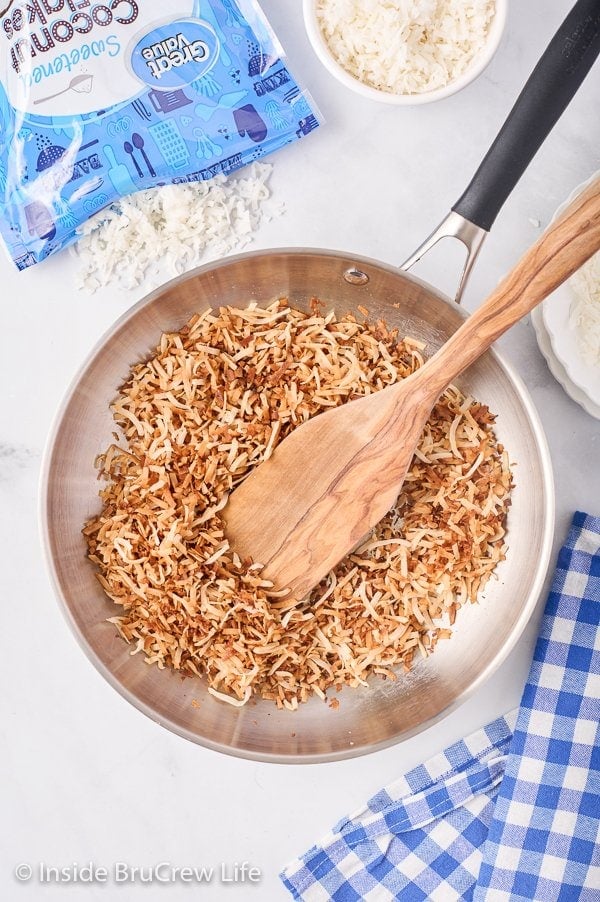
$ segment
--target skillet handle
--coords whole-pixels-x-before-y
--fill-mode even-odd
[[[600,52],[600,0],[578,0],[554,36],[529,78],[500,131],[469,185],[452,210],[482,229],[489,231],[499,211],[542,144],[574,96]]]
[[[455,298],[460,303],[465,286],[480,249],[498,213],[532,159],[578,89],[600,52],[600,0],[578,0],[554,36],[529,78],[498,135],[467,188],[444,220],[415,252],[402,264],[401,269],[407,271],[443,237],[455,237],[467,248],[467,257]]]

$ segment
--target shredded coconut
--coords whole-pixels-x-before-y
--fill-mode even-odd
[[[382,389],[407,376],[422,364],[422,343],[401,339],[383,323],[363,324],[348,316],[322,315],[315,300],[312,314],[293,310],[283,298],[264,309],[254,303],[245,309],[224,308],[194,316],[180,332],[163,335],[153,356],[135,365],[111,408],[122,435],[121,446],[111,445],[96,463],[106,482],[101,491],[102,509],[84,528],[91,561],[97,566],[99,582],[120,611],[111,619],[123,638],[150,663],[192,675],[205,674],[211,696],[238,705],[258,695],[292,711],[313,694],[324,700],[329,689],[364,686],[372,674],[395,680],[398,668],[408,670],[418,656],[430,655],[439,640],[448,638],[459,607],[475,600],[505,552],[505,522],[512,483],[507,453],[495,437],[490,409],[450,387],[438,401],[426,426],[397,504],[356,550],[349,555],[300,603],[261,577],[261,566],[240,558],[228,545],[219,513],[231,491],[299,424],[325,409]]]
[[[153,284],[163,282],[165,265],[170,275],[177,275],[198,264],[244,248],[252,241],[253,234],[260,224],[283,212],[283,207],[273,203],[267,184],[273,165],[255,162],[236,177],[219,175],[207,181],[165,186],[131,195],[109,206],[90,220],[79,230],[80,238],[74,249],[80,265],[77,277],[79,287],[91,292],[109,284],[117,284],[124,288],[134,288],[146,281]]]
[[[316,11],[322,33],[334,57],[352,76],[372,87],[393,94],[416,94],[442,88],[460,76],[485,45],[495,10],[495,0],[318,0]]]
[[[600,252],[597,253],[572,276],[569,283],[575,294],[575,299],[570,310],[570,323],[574,327],[579,348],[584,361],[592,366],[600,366]]]

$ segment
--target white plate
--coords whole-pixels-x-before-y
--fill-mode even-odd
[[[592,416],[600,420],[600,405],[593,402],[570,378],[565,368],[554,353],[548,332],[544,324],[541,306],[532,311],[531,319],[536,335],[538,345],[547,362],[549,368],[554,377],[561,385],[567,394],[587,412]]]
[[[549,344],[554,367],[545,353],[551,370],[570,396],[589,412],[597,411],[591,415],[598,417],[600,408],[600,367],[591,365],[582,358],[575,329],[570,321],[570,311],[575,298],[575,294],[568,280],[554,292],[541,306],[541,320],[544,330],[542,342]],[[552,222],[562,213],[568,204],[600,174],[598,171],[587,181],[575,189],[567,200],[558,208],[553,217]],[[544,353],[540,340],[540,330],[536,326],[536,332],[542,353]],[[539,324],[540,314],[533,320]],[[556,374],[559,368],[555,365],[560,364],[560,376]],[[582,398],[587,399],[588,404],[583,402]]]

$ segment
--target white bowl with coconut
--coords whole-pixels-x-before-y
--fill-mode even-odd
[[[538,343],[552,370],[569,395],[591,415],[600,419],[600,252],[593,256],[590,260],[544,302],[534,321]],[[598,170],[587,181],[575,188],[567,200],[558,207],[552,219],[553,222],[562,214],[570,202],[600,175]],[[548,338],[548,348],[543,348],[543,333],[540,341],[541,326]],[[556,362],[559,366],[557,374]]]
[[[508,0],[304,0],[304,19],[308,36],[315,52],[326,68],[344,85],[364,97],[389,104],[412,105],[432,102],[450,96],[468,85],[483,72],[495,54],[504,31]]]

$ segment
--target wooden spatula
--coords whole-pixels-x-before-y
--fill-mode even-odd
[[[511,272],[436,354],[411,376],[390,387],[317,416],[299,427],[235,490],[223,512],[226,534],[234,551],[264,565],[264,575],[279,588],[289,587],[294,597],[301,599],[367,534],[395,503],[422,431],[436,401],[446,387],[512,325],[528,313],[600,248],[600,180],[596,180],[537,241]]]

